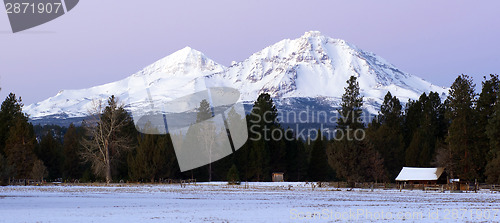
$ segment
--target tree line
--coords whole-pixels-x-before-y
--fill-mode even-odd
[[[0,179],[4,185],[11,179],[40,179],[70,181],[106,181],[157,182],[163,179],[179,179],[194,178],[200,181],[218,180],[229,181],[271,181],[271,172],[284,172],[286,181],[327,181],[340,180],[350,182],[392,182],[403,166],[424,167],[445,167],[448,177],[492,183],[500,183],[500,82],[497,75],[491,75],[483,80],[480,94],[476,93],[472,78],[461,74],[454,81],[446,98],[435,92],[424,93],[416,100],[410,100],[404,104],[389,92],[385,96],[378,115],[368,124],[359,121],[362,114],[363,100],[356,77],[349,77],[338,113],[343,117],[337,120],[336,134],[356,136],[355,140],[345,137],[325,138],[321,131],[313,142],[295,137],[294,132],[282,126],[278,117],[278,111],[270,95],[265,93],[259,96],[246,118],[250,140],[232,154],[211,164],[184,172],[180,172],[170,134],[162,135],[142,134],[137,131],[130,115],[113,95],[105,102],[96,102],[93,111],[81,125],[65,127],[53,126],[33,126],[22,111],[22,99],[11,93],[2,103],[0,113]],[[267,139],[256,136],[270,130],[279,131],[287,136],[279,139]],[[208,115],[207,104],[200,103],[198,116]]]
[[[344,123],[343,119],[339,120],[338,125],[342,131],[347,131],[345,126],[357,126],[353,129],[365,129],[366,137],[362,140],[355,141],[341,140],[333,141],[329,143],[326,150],[331,166],[336,170],[337,178],[352,182],[381,181],[393,181],[403,166],[418,167],[444,167],[449,177],[469,181],[477,180],[481,182],[494,183],[500,183],[500,160],[499,156],[500,122],[500,83],[498,75],[491,75],[483,80],[481,92],[477,95],[472,78],[466,75],[459,75],[450,88],[448,96],[442,101],[439,94],[435,92],[423,93],[418,100],[409,100],[404,108],[397,97],[392,96],[390,92],[386,93],[377,118],[366,126],[360,123]],[[342,99],[341,110],[342,116],[351,115],[358,115],[363,102],[355,76],[347,80],[348,85]]]

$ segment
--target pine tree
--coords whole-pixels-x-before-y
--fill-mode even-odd
[[[246,115],[247,126],[249,137],[249,138],[245,143],[240,149],[233,153],[234,157],[234,162],[240,174],[240,179],[243,181],[248,181],[252,180],[253,170],[252,170],[250,165],[255,162],[250,158],[250,154],[252,151],[252,146],[255,139],[256,138],[252,139],[250,137],[251,129],[250,131],[251,123],[249,122],[250,118],[250,114]]]
[[[211,121],[205,121],[208,119],[212,118],[212,111],[210,105],[207,100],[202,100],[198,109],[197,118],[197,122],[201,122],[204,121],[199,136],[203,138],[202,141],[204,141],[205,149],[210,151],[208,153],[210,157],[209,158],[210,160],[207,166],[208,168],[208,182],[212,181],[212,176],[213,172],[212,165],[212,152],[214,149],[216,138],[215,132],[217,131],[215,124]]]
[[[497,99],[494,106],[494,111],[491,118],[489,120],[488,124],[486,128],[486,132],[488,136],[491,150],[490,151],[491,155],[496,154],[500,151],[500,92],[498,93],[497,94]]]
[[[164,172],[160,174],[160,177],[165,178],[178,178],[181,174],[177,159],[173,145],[170,134],[165,134],[167,135],[161,136],[164,138],[165,142],[164,142],[166,147],[165,150],[165,154],[166,158],[165,160],[166,164],[164,170]]]
[[[213,117],[212,110],[208,101],[204,99],[200,103],[199,107],[197,108],[196,121],[199,125],[195,126],[199,128],[189,127],[187,135],[191,135],[196,136],[198,141],[203,142],[202,145],[204,146],[205,154],[208,154],[206,158],[207,165],[200,167],[190,171],[193,177],[194,177],[198,180],[211,181],[213,172],[212,163],[212,154],[216,140],[216,124],[211,120],[207,120]]]
[[[441,99],[438,93],[434,92],[430,92],[426,100],[422,102],[422,115],[419,127],[418,132],[423,135],[424,139],[420,156],[419,165],[424,167],[431,166],[431,162],[433,159],[438,141],[443,141],[447,133],[448,126],[448,122],[445,118],[445,105],[441,103]]]
[[[448,98],[449,102],[449,108],[446,114],[451,121],[446,141],[451,154],[452,164],[453,162],[452,170],[450,171],[451,177],[457,177],[468,180],[472,180],[478,177],[480,168],[474,161],[474,157],[478,156],[478,152],[475,148],[475,120],[476,115],[474,111],[474,106],[476,94],[474,91],[475,86],[472,79],[465,75],[460,75],[451,86]]]
[[[362,155],[362,143],[354,140],[347,136],[353,136],[354,130],[363,129],[363,123],[359,123],[359,118],[361,115],[361,108],[363,104],[363,99],[359,91],[359,84],[355,76],[351,76],[347,82],[347,87],[344,88],[345,92],[342,97],[341,109],[337,112],[341,115],[337,121],[337,135],[328,150],[329,160],[330,165],[336,170],[337,176],[345,179],[350,183],[364,180],[363,173],[359,165],[359,159]]]
[[[240,180],[238,170],[236,166],[236,165],[233,164],[229,170],[227,174],[227,178],[228,184],[235,184],[239,183]]]
[[[149,134],[145,134],[147,135],[140,136],[138,140],[138,146],[136,147],[135,154],[129,154],[129,170],[130,178],[134,180],[147,180],[153,182],[157,179],[161,178],[165,172],[165,167],[167,167],[167,160],[166,148],[167,150],[166,140],[165,136]]]
[[[286,153],[286,161],[287,165],[286,169],[287,171],[285,177],[287,181],[302,181],[306,180],[305,176],[308,176],[307,172],[308,164],[308,154],[304,146],[304,143],[299,139],[291,141],[287,140],[286,143],[287,152]],[[293,132],[289,130],[285,132],[288,139],[295,139]],[[325,161],[328,162],[325,150]],[[328,169],[332,170],[327,164]],[[326,148],[326,141],[325,146]]]
[[[15,122],[13,127],[10,129],[8,139],[7,137],[5,151],[7,157],[8,165],[14,168],[16,178],[24,178],[26,179],[31,177],[31,173],[34,163],[37,159],[34,153],[35,143],[36,145],[36,140],[33,133],[32,125],[27,122],[27,119],[20,119],[18,118]]]
[[[197,115],[197,122],[201,122],[206,120],[212,118],[212,113],[209,102],[205,99],[200,102],[200,105],[197,110],[198,110]]]
[[[318,129],[319,134],[318,138],[313,142],[308,171],[308,176],[309,180],[314,181],[325,181],[329,180],[330,167],[328,164],[328,159],[326,151],[326,143],[322,133]]]
[[[337,125],[339,130],[344,131],[344,134],[347,134],[346,129],[352,131],[358,129],[364,129],[364,123],[360,119],[362,112],[363,98],[358,90],[360,90],[359,85],[355,76],[351,76],[347,82],[348,86],[344,88],[345,92],[342,97],[341,109],[338,111],[340,115]]]
[[[380,122],[392,127],[401,128],[402,110],[402,106],[399,100],[396,96],[393,97],[391,93],[388,91],[384,98],[383,104],[381,106],[381,110],[379,116],[379,120]]]
[[[22,111],[23,106],[21,97],[17,98],[14,93],[10,93],[7,97],[2,103],[0,109],[0,154],[5,154],[4,150],[9,131],[15,124],[17,119],[27,119]]]
[[[64,136],[63,145],[63,154],[64,158],[62,175],[64,180],[70,180],[81,179],[83,170],[82,165],[81,166],[82,161],[79,154],[81,149],[80,144],[81,136],[78,132],[76,127],[71,123],[67,131]]]
[[[497,153],[497,154],[492,157],[488,162],[486,168],[485,174],[487,178],[486,177],[486,182],[490,184],[500,184],[500,154]]]
[[[251,145],[249,156],[249,178],[254,181],[264,181],[268,180],[267,175],[270,175],[271,171],[269,167],[270,157],[269,152],[266,148],[266,143],[262,139],[257,141],[252,141],[250,145]]]
[[[0,155],[0,186],[8,185],[9,182],[8,181],[11,176],[13,176],[14,169],[9,165],[6,158],[1,154]]]
[[[486,181],[491,184],[500,184],[500,90],[497,94],[497,97],[493,109],[494,107],[493,113],[490,119],[486,128],[486,133],[489,139],[490,150],[487,164],[485,174],[487,178]]]
[[[271,172],[285,172],[286,168],[286,153],[285,148],[286,144],[281,140],[273,140],[271,134],[275,131],[280,131],[284,134],[278,121],[278,112],[270,95],[266,93],[262,93],[258,98],[254,104],[251,112],[247,118],[249,131],[249,143],[248,143],[250,151],[248,151],[249,165],[249,174],[253,180],[262,181],[268,181],[271,177]]]
[[[362,97],[359,91],[359,85],[355,76],[351,76],[347,82],[348,86],[345,88],[345,92],[342,97],[341,110],[339,110],[340,117],[337,123],[337,134],[336,139],[328,145],[329,164],[335,169],[338,177],[347,180],[351,185],[355,182],[362,182],[372,180],[379,178],[378,173],[382,172],[383,168],[383,160],[378,152],[374,149],[373,144],[363,137],[365,132],[364,124],[360,118],[362,110]],[[372,171],[376,169],[378,171]]]
[[[241,124],[246,122],[244,114],[239,114],[233,106],[227,114],[226,119],[227,126],[231,131],[227,131],[228,135],[231,139],[235,148],[233,148],[237,151],[213,163],[212,167],[213,169],[213,180],[226,180],[227,175],[229,170],[236,162],[238,150],[241,150],[246,142],[242,141],[243,139],[248,140],[240,136],[244,136],[248,137],[248,130],[246,126],[241,126]]]
[[[62,173],[63,155],[62,147],[59,141],[55,139],[50,131],[44,136],[43,136],[38,147],[36,150],[36,154],[46,167],[48,172],[48,178],[54,180],[58,178],[62,177]]]
[[[409,106],[406,111],[404,130],[412,133],[405,137],[410,137],[406,152],[406,166],[412,166],[427,167],[431,165],[435,152],[436,144],[437,140],[442,140],[447,132],[447,122],[444,117],[445,110],[438,93],[430,92],[429,95],[423,93],[417,101],[411,101]]]
[[[384,102],[381,106],[381,110],[379,116],[379,126],[375,133],[368,134],[368,138],[375,148],[380,154],[384,161],[384,164],[386,171],[389,175],[390,179],[394,179],[401,169],[404,163],[404,145],[402,131],[402,105],[397,97],[393,97],[389,91],[384,98]]]
[[[139,133],[136,128],[132,116],[125,109],[123,104],[119,100],[113,96],[110,98],[114,98],[116,105],[117,120],[123,121],[123,124],[117,132],[113,139],[121,139],[121,143],[118,142],[113,145],[113,156],[116,156],[114,164],[113,162],[112,174],[118,179],[122,180],[126,180],[129,176],[128,171],[128,154],[132,152],[134,145],[138,144],[137,140],[137,136]],[[112,110],[107,110],[104,114],[109,116],[113,113]],[[112,120],[109,117],[107,120],[109,122]],[[110,108],[108,105],[108,109]]]
[[[487,132],[487,128],[489,120],[494,116],[495,108],[495,104],[497,100],[497,95],[499,92],[500,85],[500,81],[497,75],[490,75],[490,79],[487,80],[485,76],[482,85],[482,90],[477,101],[476,111],[477,115],[477,120],[476,131],[477,133],[475,141],[476,150],[478,151],[477,156],[474,160],[479,167],[479,174],[482,181],[483,177],[484,179],[483,174],[485,171],[487,163],[494,155],[495,152],[491,150],[492,146],[488,137]]]
[[[17,163],[16,157],[12,157],[15,154],[19,152],[24,154],[20,146],[15,145],[14,135],[9,136],[11,131],[20,131],[14,128],[17,122],[23,123],[27,124],[27,117],[22,111],[23,104],[21,98],[17,98],[14,93],[10,93],[7,97],[2,103],[0,109],[0,168],[0,181],[2,181],[2,184],[7,184],[8,178],[16,176],[16,168],[15,163]],[[11,143],[10,148],[7,148],[6,142],[10,139]],[[30,163],[26,163],[23,165],[30,165]],[[25,154],[29,154],[29,149]],[[7,156],[11,152],[11,157]],[[27,146],[32,149],[31,145]],[[28,135],[31,131],[27,131]],[[6,151],[10,149],[12,151]],[[24,170],[20,172],[25,172]]]
[[[419,128],[420,122],[422,115],[422,106],[420,102],[420,100],[412,100],[410,98],[406,104],[405,113],[404,111],[403,132],[403,136],[405,145],[405,149],[409,147],[412,140],[413,140],[414,134]],[[421,98],[425,96],[426,97],[425,93],[424,93],[419,97]],[[408,165],[408,161],[407,159],[407,164],[405,165]]]

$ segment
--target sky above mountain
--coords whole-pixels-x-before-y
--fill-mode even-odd
[[[232,1],[173,1],[153,0],[140,2],[87,0],[81,2],[67,15],[51,22],[27,31],[15,34],[11,33],[6,14],[0,12],[0,100],[11,91],[22,97],[26,105],[37,102],[54,95],[62,89],[80,89],[120,80],[161,58],[187,46],[199,50],[215,61],[228,67],[233,60],[241,61],[263,48],[283,39],[300,37],[305,31],[318,30],[325,35],[346,40],[365,50],[376,53],[405,72],[419,76],[437,85],[448,87],[459,74],[464,73],[474,77],[475,81],[479,85],[483,75],[500,72],[500,46],[498,39],[500,28],[497,11],[500,6],[500,1],[483,1],[479,2],[463,1],[359,1],[250,1],[236,3]]]

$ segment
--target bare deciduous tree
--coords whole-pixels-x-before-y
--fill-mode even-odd
[[[131,138],[125,133],[123,131],[132,121],[128,113],[124,110],[123,105],[119,105],[117,99],[112,95],[108,100],[108,105],[104,108],[102,101],[103,100],[93,101],[93,106],[89,112],[89,119],[85,120],[83,124],[87,136],[82,141],[82,145],[83,149],[81,153],[83,160],[90,162],[93,170],[96,175],[103,177],[105,177],[107,183],[112,182],[112,176],[111,172],[113,163],[119,158],[122,153],[131,149]]]
[[[452,154],[450,150],[447,146],[447,145],[442,142],[438,142],[438,144],[436,147],[436,152],[434,160],[431,164],[437,167],[444,167],[446,171],[450,178],[455,178],[455,171],[454,173],[455,167],[452,158]]]
[[[31,173],[31,177],[36,180],[38,180],[43,183],[43,179],[48,176],[48,172],[46,167],[42,161],[40,160],[36,160],[33,165],[33,168]]]

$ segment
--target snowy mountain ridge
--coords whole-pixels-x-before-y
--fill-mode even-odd
[[[277,104],[292,109],[297,101],[313,101],[312,105],[326,105],[333,108],[338,106],[348,78],[353,75],[358,77],[361,93],[364,97],[365,107],[371,114],[377,112],[385,94],[389,91],[404,103],[409,99],[417,99],[424,92],[437,91],[442,97],[446,96],[448,90],[430,83],[416,76],[403,72],[382,58],[370,52],[364,51],[343,40],[330,38],[316,31],[311,31],[296,39],[286,39],[265,48],[241,62],[235,62],[228,68],[210,59],[200,52],[187,47],[176,52],[146,67],[140,71],[122,80],[86,89],[61,91],[55,96],[34,104],[28,105],[25,110],[33,120],[49,117],[55,118],[82,117],[87,116],[89,107],[94,99],[105,99],[114,94],[123,102],[127,102],[130,94],[134,94],[134,89],[129,88],[128,83],[135,78],[144,80],[155,98],[161,101],[167,101],[211,87],[227,86],[239,89],[241,93],[241,101],[250,104],[262,93],[269,93],[275,100]],[[140,109],[146,105],[126,105],[129,110]]]

